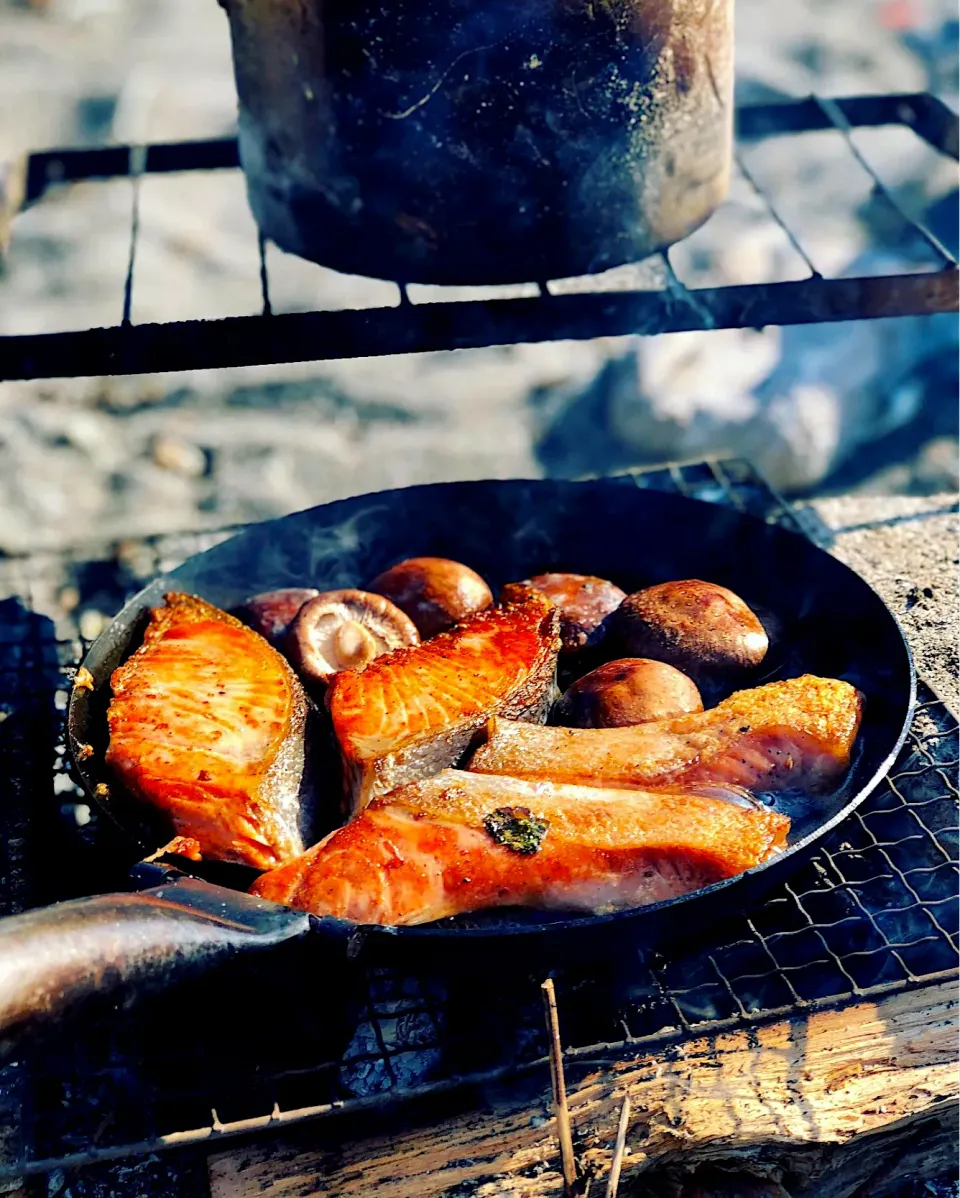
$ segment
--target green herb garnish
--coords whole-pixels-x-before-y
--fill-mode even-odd
[[[496,843],[500,844],[512,851],[524,855],[534,855],[540,848],[547,831],[548,825],[546,821],[536,817],[527,807],[503,807],[495,810],[485,817],[484,824],[486,830]]]

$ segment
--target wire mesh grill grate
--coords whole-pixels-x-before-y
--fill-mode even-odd
[[[823,841],[814,856],[756,910],[711,928],[708,940],[656,953],[637,952],[609,965],[556,975],[569,1068],[660,1046],[666,1051],[685,1037],[760,1023],[824,1005],[834,1006],[955,976],[958,964],[958,733],[955,719],[924,684],[908,740],[883,786]],[[16,1112],[16,1144],[6,1143],[0,1163],[3,1174],[16,1175],[118,1157],[395,1102],[541,1067],[545,1052],[538,975],[452,981],[378,969],[370,972],[347,1031],[345,1052],[297,1025],[295,1046],[258,1053],[256,1066],[226,1067],[223,1043],[179,1028],[175,1046],[148,1021],[114,1018],[89,1025],[51,1060],[41,1055],[0,1070],[0,1111]],[[132,543],[98,561],[54,555],[0,561],[0,590],[14,595],[0,605],[0,765],[10,783],[0,901],[5,912],[71,895],[124,886],[126,862],[99,816],[88,809],[67,771],[61,738],[69,676],[85,649],[80,629],[95,611],[111,612],[147,578],[229,534],[222,531]],[[798,530],[798,517],[743,462],[717,461],[673,465],[634,476],[637,484],[719,502]],[[80,601],[54,619],[42,615],[71,587]],[[172,1047],[195,1066],[183,1073],[169,1067]]]
[[[184,319],[182,310],[163,323],[139,323],[134,319],[139,239],[143,236],[140,198],[145,179],[174,172],[211,172],[239,167],[235,140],[39,152],[21,160],[23,205],[35,204],[51,187],[80,180],[129,179],[131,188],[129,243],[119,322],[110,328],[0,336],[0,379],[95,376],[361,357],[605,336],[793,324],[955,311],[958,303],[956,258],[921,221],[907,213],[852,136],[857,129],[900,125],[943,155],[957,158],[957,117],[935,97],[920,94],[853,97],[835,100],[816,97],[785,103],[744,107],[737,112],[738,148],[733,164],[764,219],[791,247],[801,277],[724,286],[688,286],[677,276],[675,251],[655,255],[637,268],[645,282],[611,284],[604,275],[503,288],[418,288],[383,283],[371,307],[315,311],[282,311],[273,292],[268,247],[261,236],[249,260],[257,264],[260,313],[219,319]],[[783,196],[749,165],[743,152],[752,142],[824,132],[840,138],[857,176],[886,204],[912,248],[912,264],[897,273],[831,278],[819,270],[804,233],[783,215],[801,197]],[[384,307],[384,289],[394,300]]]

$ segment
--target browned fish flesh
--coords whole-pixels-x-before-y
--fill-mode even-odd
[[[197,597],[173,593],[165,596],[165,605],[152,611],[142,645],[111,677],[113,693],[108,710],[110,740],[105,760],[132,795],[166,813],[179,836],[195,840],[203,857],[268,869],[294,858],[304,850],[302,827],[309,817],[309,794],[305,777],[305,733],[309,705],[301,685],[283,657],[245,624]]]
[[[775,811],[694,794],[609,790],[447,770],[374,800],[353,820],[296,860],[258,878],[252,893],[287,905],[364,924],[413,925],[484,908],[520,905],[601,913],[670,899],[740,873],[765,861],[784,844],[791,821]]]
[[[516,603],[474,614],[455,628],[419,645],[379,656],[362,670],[346,670],[333,677],[326,700],[343,759],[344,783],[350,809],[357,811],[377,795],[455,764],[464,755],[477,731],[495,714],[514,720],[543,721],[555,696],[555,673],[559,644],[559,612],[549,600],[532,590]]]
[[[800,790],[813,794],[837,784],[849,767],[864,705],[860,692],[846,682],[807,675],[737,692],[712,709],[643,725],[596,729],[532,727],[496,718],[488,725],[486,741],[474,754],[467,767],[473,771],[613,787],[681,787],[702,782],[735,785],[757,792]]]

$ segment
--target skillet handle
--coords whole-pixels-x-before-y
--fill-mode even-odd
[[[0,920],[0,1061],[24,1040],[86,1001],[101,996],[123,1000],[130,995],[156,992],[238,956],[292,943],[306,937],[327,942],[329,964],[348,963],[355,927],[337,920],[313,920],[309,915],[196,879],[167,872],[172,881],[137,892],[111,894],[73,900]]]

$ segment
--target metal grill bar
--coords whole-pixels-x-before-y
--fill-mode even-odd
[[[41,198],[49,188],[68,183],[129,177],[131,173],[130,153],[133,147],[124,145],[106,147],[54,149],[30,154],[27,161],[27,176],[24,204],[29,205]],[[240,166],[236,138],[223,138],[172,143],[157,143],[147,146],[143,173],[158,174],[233,169]]]
[[[862,168],[872,179],[877,192],[905,224],[914,228],[945,265],[954,262],[954,258],[938,239],[920,222],[908,216],[902,205],[884,184],[882,180],[860,151],[852,136],[852,126],[843,112],[836,103],[828,98],[814,97],[816,102],[826,115],[834,128],[841,132],[850,151]]]
[[[267,258],[267,243],[262,233],[258,233],[258,249],[260,269],[260,279],[262,303],[262,317],[268,317],[273,315],[270,297]]]
[[[667,292],[688,306],[695,319],[698,319],[703,329],[713,329],[717,327],[712,313],[708,306],[703,304],[696,290],[688,289],[677,275],[669,258],[669,254],[665,252],[660,256],[664,267]]]
[[[739,151],[735,151],[734,160],[741,174],[752,190],[764,204],[775,222],[784,233],[793,249],[806,265],[812,278],[823,278],[797,237],[778,211],[772,198],[759,183],[747,166],[742,155]]]
[[[919,93],[839,98],[833,102],[852,127],[882,127],[888,125],[907,125],[932,146],[948,156],[957,157],[957,116],[935,96]],[[63,148],[36,152],[28,156],[24,204],[37,202],[50,187],[72,182],[129,177],[131,146],[119,145],[95,148]],[[743,106],[736,113],[736,135],[743,142],[831,128],[832,122],[814,97],[774,104]],[[154,143],[146,148],[145,174],[181,173],[186,171],[236,169],[240,164],[236,138],[224,138],[170,143]]]
[[[127,327],[131,326],[131,313],[136,255],[140,224],[140,187],[146,155],[145,148],[141,146],[132,146],[130,150],[130,175],[132,182],[130,244],[127,270],[124,287],[122,326]]]
[[[940,100],[928,93],[849,97],[832,101],[852,127],[880,127],[897,124],[908,126],[920,137],[946,156],[958,158],[958,135],[957,116]],[[744,107],[738,112],[737,135],[740,141],[757,140],[803,132],[826,130],[833,126],[833,121],[823,110],[817,97],[811,96],[801,101]]]
[[[658,291],[609,292],[582,290],[574,294],[551,294],[541,279],[538,296],[529,298],[412,303],[403,287],[396,307],[272,315],[264,245],[260,243],[261,314],[220,320],[196,320],[131,326],[129,321],[137,231],[134,221],[123,321],[119,326],[74,332],[0,337],[0,380],[132,374],[399,354],[611,336],[829,322],[957,311],[958,281],[955,261],[933,235],[915,221],[884,191],[902,218],[947,265],[942,271],[840,279],[822,279],[766,191],[740,161],[745,178],[812,272],[807,280],[688,290],[676,276],[666,254],[666,288]],[[849,129],[902,123],[945,154],[957,157],[957,117],[932,96],[907,95],[800,101],[743,108],[738,113],[738,132],[742,142],[830,128],[846,137],[853,153],[870,169],[849,137]],[[45,152],[31,156],[27,163],[26,203],[35,202],[55,182],[132,176],[135,187],[141,174],[234,168],[239,164],[234,140],[218,141],[152,145],[136,154],[130,147]]]
[[[698,306],[680,302],[671,292],[605,293],[551,296],[547,298],[404,305],[393,308],[282,314],[231,318],[217,321],[193,321],[0,338],[0,380],[135,374],[364,357],[615,336],[815,323],[951,312],[958,308],[958,275],[954,268],[934,273],[736,286],[692,291]]]

